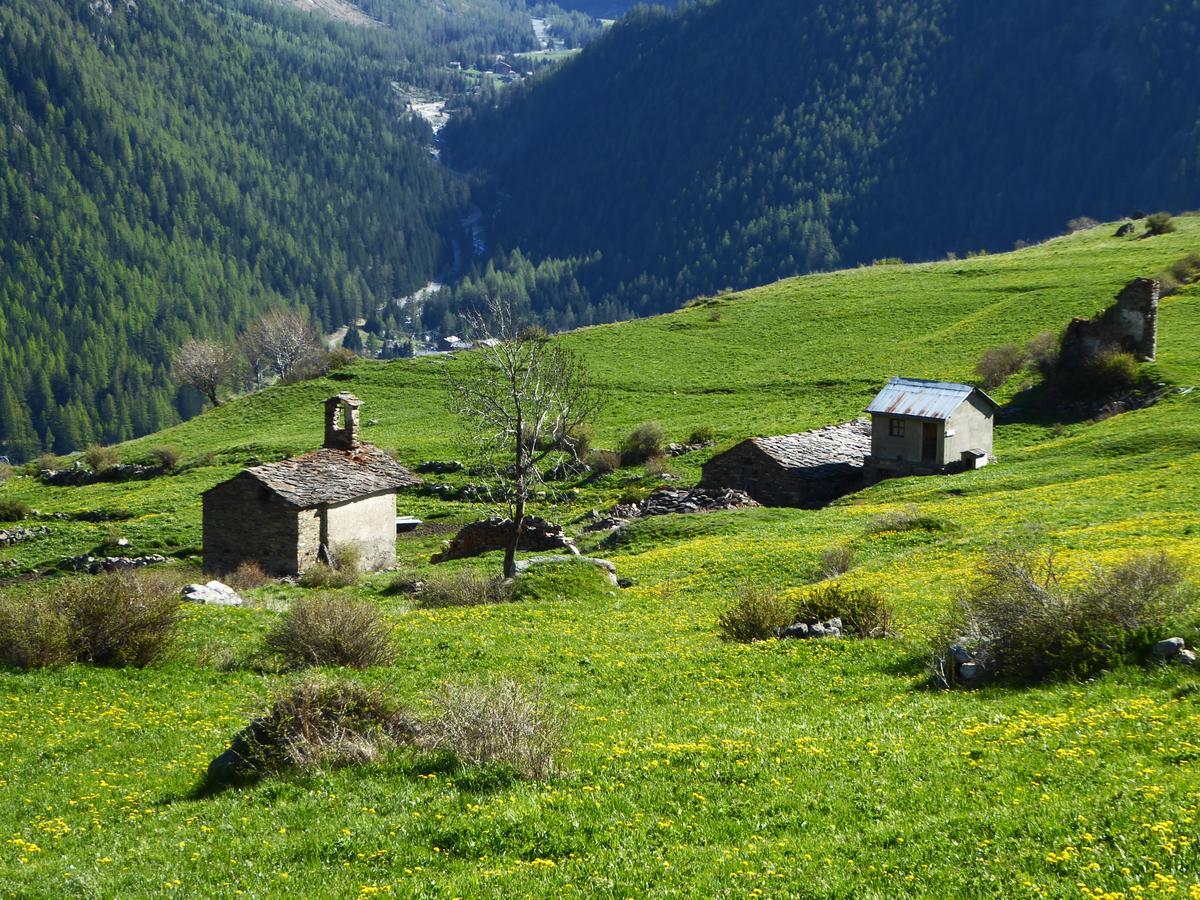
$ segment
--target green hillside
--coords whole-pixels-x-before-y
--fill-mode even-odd
[[[679,14],[642,9],[568,64],[451,124],[446,137],[454,163],[480,170],[484,204],[496,195],[495,266],[514,273],[506,289],[525,292],[551,323],[569,325],[665,311],[698,294],[884,258],[930,259],[954,252],[1010,249],[1016,240],[1056,235],[1075,216],[1114,218],[1143,208],[1190,209],[1200,200],[1196,151],[1200,112],[1194,92],[1199,5],[1193,0],[981,4],[959,0],[904,2],[798,0],[720,1],[687,5]],[[559,259],[571,276],[534,278],[523,271],[517,252],[537,263]]]
[[[45,449],[61,452],[153,432],[195,412],[195,397],[179,396],[167,377],[172,352],[187,336],[229,336],[269,305],[305,306],[327,331],[427,282],[450,256],[446,238],[466,201],[466,189],[427,152],[432,137],[426,124],[407,115],[394,83],[460,96],[469,86],[446,63],[534,45],[527,14],[499,0],[461,0],[449,5],[416,0],[372,0],[367,9],[388,27],[346,27],[269,0],[157,0],[112,4],[73,0],[13,0],[0,8],[0,454],[26,459]]]
[[[550,583],[517,604],[422,611],[385,592],[383,574],[346,590],[377,601],[395,623],[403,656],[360,677],[417,706],[437,681],[467,676],[539,682],[569,716],[567,776],[549,783],[521,782],[403,750],[376,765],[279,780],[203,798],[192,793],[204,768],[283,679],[241,662],[302,588],[275,585],[250,592],[246,609],[189,608],[184,645],[170,662],[140,671],[75,667],[0,677],[0,813],[9,834],[0,849],[0,893],[15,894],[326,896],[717,896],[1196,897],[1199,893],[1196,672],[1174,668],[1121,669],[1083,683],[953,692],[924,691],[922,642],[983,555],[998,545],[1056,548],[1069,573],[1159,547],[1194,565],[1200,562],[1200,394],[1200,320],[1200,290],[1191,286],[1163,301],[1156,378],[1174,387],[1159,405],[1092,424],[1004,419],[997,432],[998,464],[965,476],[890,481],[821,511],[763,509],[643,520],[604,554],[637,585],[621,592],[575,592]],[[790,280],[648,320],[588,329],[557,338],[581,353],[609,393],[598,442],[610,446],[640,420],[659,418],[676,439],[707,423],[725,447],[748,435],[787,432],[855,416],[890,374],[967,380],[984,349],[1034,336],[1106,307],[1123,284],[1200,250],[1200,217],[1164,237],[1114,239],[1112,225],[1004,255],[913,266],[876,266]],[[461,434],[444,409],[441,370],[453,359],[360,363],[333,379],[266,390],[119,449],[131,461],[168,442],[183,449],[185,472],[151,481],[50,489],[17,475],[0,486],[0,500],[23,499],[46,515],[53,533],[0,552],[0,565],[23,572],[97,546],[112,529],[139,551],[197,552],[200,492],[255,458],[276,458],[320,443],[319,400],[345,388],[364,398],[368,438],[412,463],[460,456]],[[896,606],[899,639],[730,644],[719,639],[716,618],[746,582],[797,594],[813,579],[822,550],[848,543],[859,563],[842,581],[877,588]],[[541,511],[577,531],[581,513],[661,480],[636,468],[612,474]],[[482,510],[421,495],[401,495],[401,508],[438,524],[465,521]],[[443,534],[422,532],[397,542],[406,568],[423,573]],[[875,516],[911,505],[941,527],[900,532],[871,526]],[[675,462],[684,483],[695,479],[708,450]],[[78,516],[120,509],[131,518],[93,525]],[[1009,402],[1027,376],[1017,375],[996,394]],[[498,559],[450,565],[498,570]]]

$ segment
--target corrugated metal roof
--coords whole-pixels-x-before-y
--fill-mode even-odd
[[[974,394],[978,394],[994,407],[998,406],[986,393],[970,385],[898,377],[892,379],[875,398],[867,409],[869,413],[884,414],[933,420],[948,420],[962,403]]]

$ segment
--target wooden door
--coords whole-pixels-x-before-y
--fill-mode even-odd
[[[925,422],[923,428],[922,455],[922,461],[926,463],[936,464],[938,460],[938,445],[940,428],[937,423]]]

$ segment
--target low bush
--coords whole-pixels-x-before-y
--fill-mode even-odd
[[[497,604],[511,602],[513,589],[503,579],[486,575],[474,569],[462,569],[454,572],[432,576],[416,596],[416,604],[419,608],[430,609]]]
[[[663,455],[647,460],[644,466],[646,473],[651,476],[658,477],[673,475],[674,471],[672,467],[671,459],[668,456]]]
[[[960,600],[943,638],[964,645],[991,677],[1016,683],[1037,683],[1056,676],[1088,677],[1118,665],[1144,660],[1167,626],[1194,608],[1195,597],[1179,564],[1164,554],[1141,555],[1113,567],[1095,570],[1085,581],[1068,587],[1061,579],[1053,555],[1039,556],[1022,551],[994,555],[981,568],[973,586]]]
[[[666,431],[660,423],[651,421],[639,424],[622,442],[619,448],[623,465],[637,465],[663,454],[667,438]]]
[[[419,740],[424,749],[444,751],[466,766],[498,765],[511,769],[517,776],[532,780],[547,780],[559,772],[556,759],[560,752],[564,724],[562,714],[538,691],[531,691],[506,678],[487,684],[446,684],[433,696],[433,717],[425,725]]]
[[[1053,332],[1043,332],[1030,340],[1025,349],[1025,355],[1031,367],[1046,378],[1057,368],[1061,345],[1061,336]]]
[[[28,505],[22,501],[14,499],[0,499],[0,522],[7,523],[16,522],[26,518],[30,514],[30,509]]]
[[[693,445],[701,445],[714,443],[716,439],[716,434],[714,428],[709,425],[695,427],[688,438],[687,443]]]
[[[594,428],[587,424],[581,424],[570,430],[563,441],[561,449],[569,452],[579,459],[586,459],[594,446],[596,435]]]
[[[720,615],[718,622],[721,633],[728,641],[749,642],[766,640],[775,637],[778,630],[796,621],[792,604],[775,592],[751,586],[742,587],[733,604]]]
[[[97,475],[104,475],[120,464],[120,457],[115,448],[102,446],[94,443],[84,452],[84,459],[89,468]]]
[[[1072,234],[1096,228],[1100,223],[1096,220],[1087,216],[1082,216],[1071,219],[1067,224],[1068,232]]]
[[[265,572],[259,563],[252,561],[244,561],[234,570],[223,577],[223,581],[231,587],[238,591],[244,591],[259,588],[271,583],[273,579]]]
[[[20,668],[42,667],[77,662],[106,666],[146,667],[162,658],[171,648],[178,636],[181,603],[173,581],[153,573],[135,572],[66,580],[48,585],[20,598],[6,597],[0,604],[0,662]]]
[[[843,632],[865,638],[883,638],[892,633],[893,610],[885,598],[877,592],[866,588],[847,588],[837,584],[827,584],[813,589],[796,605],[793,621],[811,624],[826,622],[834,618],[841,618]]]
[[[1159,236],[1175,232],[1177,228],[1172,216],[1166,212],[1160,212],[1151,215],[1146,218],[1146,234],[1150,236]]]
[[[330,554],[332,568],[338,572],[352,576],[356,579],[362,570],[362,564],[363,554],[361,546],[355,543],[343,543],[333,547]]]
[[[267,652],[277,655],[289,666],[341,666],[359,669],[390,663],[396,655],[392,626],[372,602],[335,595],[318,595],[298,599],[267,634],[264,643]]]
[[[209,779],[220,783],[245,778],[259,777],[292,769],[311,770],[374,762],[395,746],[415,743],[420,728],[414,718],[396,705],[380,690],[369,688],[354,681],[309,677],[277,692],[268,710],[235,737],[229,750],[209,768]]]
[[[1023,368],[1027,360],[1025,351],[1017,345],[1009,344],[986,350],[976,366],[975,371],[984,390],[992,390],[1002,385],[1012,376]]]
[[[936,532],[949,529],[948,523],[935,517],[921,513],[918,507],[910,505],[897,509],[890,510],[869,520],[866,527],[866,532],[874,534],[889,532],[923,531]]]
[[[293,384],[326,376],[353,363],[358,358],[354,352],[344,347],[340,347],[330,351],[316,351],[310,354],[297,363],[283,380],[284,384]]]
[[[621,466],[621,456],[615,452],[610,450],[593,450],[586,456],[586,461],[596,475],[602,475],[609,474],[618,470]]]
[[[34,474],[43,472],[56,471],[60,466],[62,461],[57,456],[52,453],[43,453],[33,462]]]
[[[336,589],[348,587],[356,583],[358,577],[356,573],[342,572],[324,563],[316,563],[303,571],[298,580],[300,586],[311,589]]]
[[[1137,385],[1139,363],[1132,353],[1111,351],[1097,356],[1078,369],[1066,370],[1060,368],[1049,378],[1049,386],[1064,397],[1082,400],[1097,400],[1117,396],[1131,390]]]
[[[2,484],[9,480],[13,477],[15,470],[13,466],[5,463],[0,463],[0,484]]]
[[[847,545],[837,545],[824,549],[820,556],[820,575],[822,579],[832,579],[844,574],[851,570],[855,563],[855,555],[853,549]]]
[[[152,459],[156,465],[165,471],[170,472],[175,471],[178,467],[182,458],[182,452],[179,447],[172,445],[162,445],[152,449],[150,454]]]

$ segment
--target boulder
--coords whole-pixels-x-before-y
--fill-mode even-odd
[[[1180,653],[1186,649],[1186,643],[1184,639],[1180,637],[1173,637],[1158,642],[1153,649],[1153,653],[1156,658],[1167,661],[1175,659]]]
[[[618,588],[620,584],[616,574],[616,567],[611,561],[603,559],[575,555],[577,556],[542,556],[516,561],[516,573],[518,577],[527,573],[534,567],[567,563],[591,565],[602,570],[606,575],[611,585]]]
[[[434,563],[472,557],[507,547],[514,526],[512,520],[493,517],[488,519],[468,524],[430,560]],[[539,517],[527,517],[523,522],[518,549],[534,552],[563,550],[576,556],[580,553],[571,538],[566,535],[561,526],[555,525]]]
[[[967,661],[958,666],[958,672],[959,678],[966,683],[970,683],[976,680],[983,670],[978,663],[974,661]]]
[[[808,624],[800,622],[786,627],[779,631],[779,637],[782,639],[804,639],[810,637],[810,629]]]
[[[234,589],[214,579],[206,584],[189,584],[184,587],[181,594],[185,601],[199,604],[225,606],[243,606],[243,600]]]
[[[1175,661],[1181,664],[1192,666],[1196,665],[1197,660],[1197,656],[1195,652],[1188,649],[1184,649],[1179,652],[1175,659]]]
[[[1126,222],[1119,226],[1115,234],[1116,237],[1121,238],[1130,236],[1134,234],[1136,229],[1134,224],[1131,222]]]

